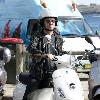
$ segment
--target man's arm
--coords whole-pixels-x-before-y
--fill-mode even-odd
[[[32,54],[33,54],[36,53],[34,54],[38,53],[39,49],[38,51],[37,46],[39,39],[37,36],[32,36],[31,42],[30,43],[27,48],[27,51]]]
[[[56,41],[56,45],[59,52],[62,52],[63,41],[63,37],[60,35],[56,35],[56,39],[57,37]]]

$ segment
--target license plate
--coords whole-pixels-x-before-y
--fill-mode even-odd
[[[91,64],[85,64],[84,67],[84,69],[90,69],[91,68]]]

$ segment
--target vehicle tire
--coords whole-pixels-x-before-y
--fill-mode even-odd
[[[96,96],[92,99],[95,100],[100,100],[100,94]]]

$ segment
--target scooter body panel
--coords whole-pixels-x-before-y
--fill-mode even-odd
[[[37,90],[33,92],[28,95],[28,100],[84,100],[84,94],[83,89],[81,83],[77,74],[73,69],[65,68],[61,68],[55,71],[54,72],[52,76],[53,78],[54,88],[49,88],[37,89]]]
[[[89,75],[91,80],[93,80],[97,83],[95,84],[100,84],[100,60],[96,60],[98,61],[93,62],[91,67]]]
[[[95,96],[99,94],[100,94],[100,90],[99,92],[100,86],[99,88],[100,82],[100,60],[96,60],[98,61],[94,61],[92,64],[89,75],[89,98],[92,99],[92,95]],[[95,87],[97,87],[98,85],[98,91],[96,93],[95,91],[93,95],[92,93]]]
[[[84,100],[84,94],[83,89],[81,83],[77,74],[73,69],[66,68],[63,68],[56,70],[53,74],[54,89],[54,93],[55,95],[54,96],[55,100]]]

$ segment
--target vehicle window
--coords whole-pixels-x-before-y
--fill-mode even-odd
[[[59,20],[58,23],[58,28],[62,36],[74,35],[78,36],[87,35],[94,35],[94,33],[89,26],[85,21],[85,20],[80,19],[76,20],[74,19],[68,20],[70,19],[66,19],[62,20]]]

